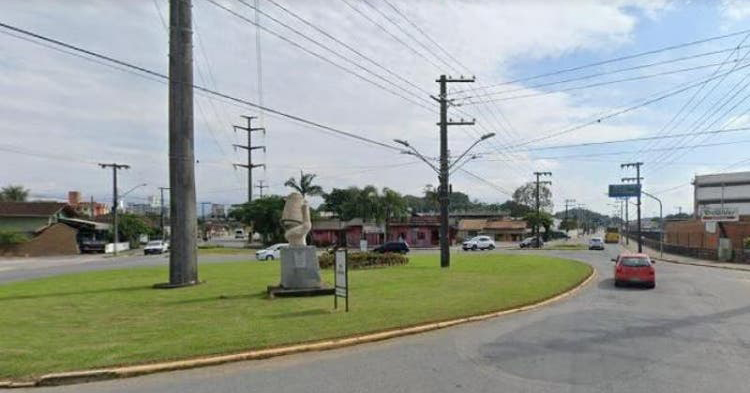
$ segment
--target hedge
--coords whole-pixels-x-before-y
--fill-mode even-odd
[[[406,265],[410,259],[401,254],[393,253],[358,252],[349,252],[347,255],[347,263],[349,268],[354,269],[362,269]],[[333,267],[335,258],[333,253],[325,252],[318,257],[320,267],[324,269]]]

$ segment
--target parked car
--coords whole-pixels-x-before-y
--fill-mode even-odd
[[[288,243],[277,243],[267,248],[256,251],[256,260],[269,260],[280,259],[280,249],[288,247]]]
[[[466,241],[462,242],[462,248],[464,251],[471,250],[475,251],[478,250],[492,250],[496,248],[495,243],[493,239],[488,236],[480,235]]]
[[[590,239],[589,244],[589,250],[604,250],[605,248],[604,242],[602,238],[600,237],[594,237]]]
[[[243,239],[245,238],[245,234],[243,229],[236,229],[235,232],[235,239]]]
[[[614,273],[614,285],[618,287],[629,284],[644,285],[649,288],[655,288],[655,270],[653,266],[653,262],[647,254],[633,254],[627,253],[625,254],[620,254],[617,258],[613,258],[612,261],[615,262]]]
[[[161,254],[169,251],[169,243],[165,241],[157,240],[149,241],[144,248],[144,255],[155,254]]]
[[[538,242],[536,237],[528,237],[519,243],[520,248],[542,248],[544,244],[544,241],[539,238]]]
[[[409,253],[410,249],[407,243],[403,242],[388,242],[384,244],[377,247],[373,249],[373,252],[382,253],[390,252],[395,253],[400,253],[404,254]]]
[[[79,246],[81,253],[104,253],[106,248],[107,241],[100,239],[85,239],[80,241]]]

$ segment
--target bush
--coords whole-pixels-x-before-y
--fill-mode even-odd
[[[25,234],[17,232],[7,231],[0,231],[0,246],[8,246],[20,244],[25,242],[29,240],[29,237]]]
[[[746,249],[750,249],[750,237],[744,239],[744,248]]]
[[[347,259],[348,267],[352,269],[362,269],[405,265],[408,263],[408,258],[402,254],[390,253],[360,252],[348,252]],[[329,252],[324,252],[318,257],[319,266],[324,269],[333,267],[335,260],[334,254]]]

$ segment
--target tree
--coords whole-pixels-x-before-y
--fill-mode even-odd
[[[10,186],[3,187],[0,191],[0,201],[11,202],[22,202],[26,201],[29,193],[29,190],[20,185],[8,185]]]
[[[538,214],[534,211],[528,213],[524,216],[524,220],[528,223],[534,228],[537,228],[537,232],[539,227],[544,227],[545,231],[545,239],[546,241],[551,230],[553,223],[553,217],[549,213],[542,211]]]
[[[253,231],[260,234],[264,244],[270,244],[283,241],[284,229],[281,224],[281,218],[285,202],[282,197],[275,195],[271,195],[267,197],[256,199],[248,203],[244,203],[230,212],[230,217],[235,219],[248,226],[252,226]]]
[[[322,210],[334,213],[340,220],[349,220],[356,217],[358,213],[357,210],[356,199],[360,192],[359,188],[353,187],[345,189],[338,189],[334,188],[331,192],[323,195],[324,203],[319,207]]]
[[[515,190],[512,197],[514,202],[531,207],[532,209],[536,209],[536,186],[535,182],[528,182]],[[549,188],[545,184],[540,184],[539,189],[539,203],[540,209],[551,210],[553,207],[552,198],[552,194]]]
[[[529,213],[535,210],[530,207],[512,200],[509,200],[500,205],[501,209],[508,212],[511,217],[522,217]]]
[[[151,235],[155,233],[152,225],[144,217],[133,214],[121,214],[119,217],[118,227],[119,237],[121,239],[126,240],[132,244],[138,244],[140,235]]]
[[[307,195],[313,196],[318,195],[323,195],[323,190],[321,186],[312,184],[314,179],[315,179],[316,175],[311,173],[305,173],[300,170],[300,176],[299,183],[295,178],[291,177],[283,184],[286,186],[292,188],[298,192],[304,197]]]

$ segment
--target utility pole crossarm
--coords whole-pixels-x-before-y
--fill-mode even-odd
[[[247,169],[251,169],[259,167],[265,167],[265,164],[250,164],[250,165],[238,163],[234,163],[232,164],[235,168],[238,167],[242,167]]]

